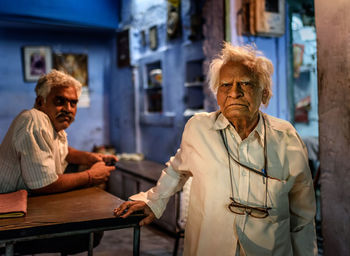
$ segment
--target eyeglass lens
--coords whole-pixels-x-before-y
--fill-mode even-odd
[[[232,198],[231,197],[232,202],[230,203],[228,207],[230,211],[236,214],[242,215],[246,214],[256,218],[266,218],[269,214],[268,210],[271,208],[261,208],[253,207],[241,204],[237,202]]]

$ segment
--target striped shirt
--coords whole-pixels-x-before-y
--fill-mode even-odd
[[[56,132],[48,116],[43,112],[33,108],[22,112],[14,119],[0,147],[0,193],[5,193],[15,191],[20,189],[24,189],[28,190],[42,188],[54,182],[58,179],[58,175],[63,174],[65,167],[68,165],[65,159],[68,153],[68,148],[67,137],[65,131]]]

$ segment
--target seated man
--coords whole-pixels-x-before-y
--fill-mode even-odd
[[[80,151],[68,146],[67,137],[65,131],[74,120],[76,114],[78,99],[81,93],[81,84],[71,76],[53,69],[49,74],[42,76],[37,83],[35,90],[37,95],[34,108],[21,112],[13,121],[0,147],[0,194],[25,189],[31,194],[45,194],[61,192],[83,187],[104,183],[108,178],[111,171],[115,170],[115,166],[107,166],[117,160],[116,156]],[[64,171],[68,163],[86,165],[90,168],[85,171],[65,174]]]

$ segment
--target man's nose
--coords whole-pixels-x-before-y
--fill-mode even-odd
[[[239,82],[234,82],[231,87],[228,93],[228,97],[229,96],[233,98],[238,98],[243,96],[244,94],[244,93],[241,86]]]
[[[65,101],[64,105],[62,106],[64,106],[64,110],[68,112],[72,112],[73,111],[73,107],[69,101]]]

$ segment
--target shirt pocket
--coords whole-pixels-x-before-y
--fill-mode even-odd
[[[269,222],[278,222],[284,220],[289,217],[289,196],[288,196],[290,189],[290,181],[288,177],[286,180],[281,180],[273,178],[268,178],[267,181],[268,182],[267,187],[267,205],[271,208],[269,211]]]

